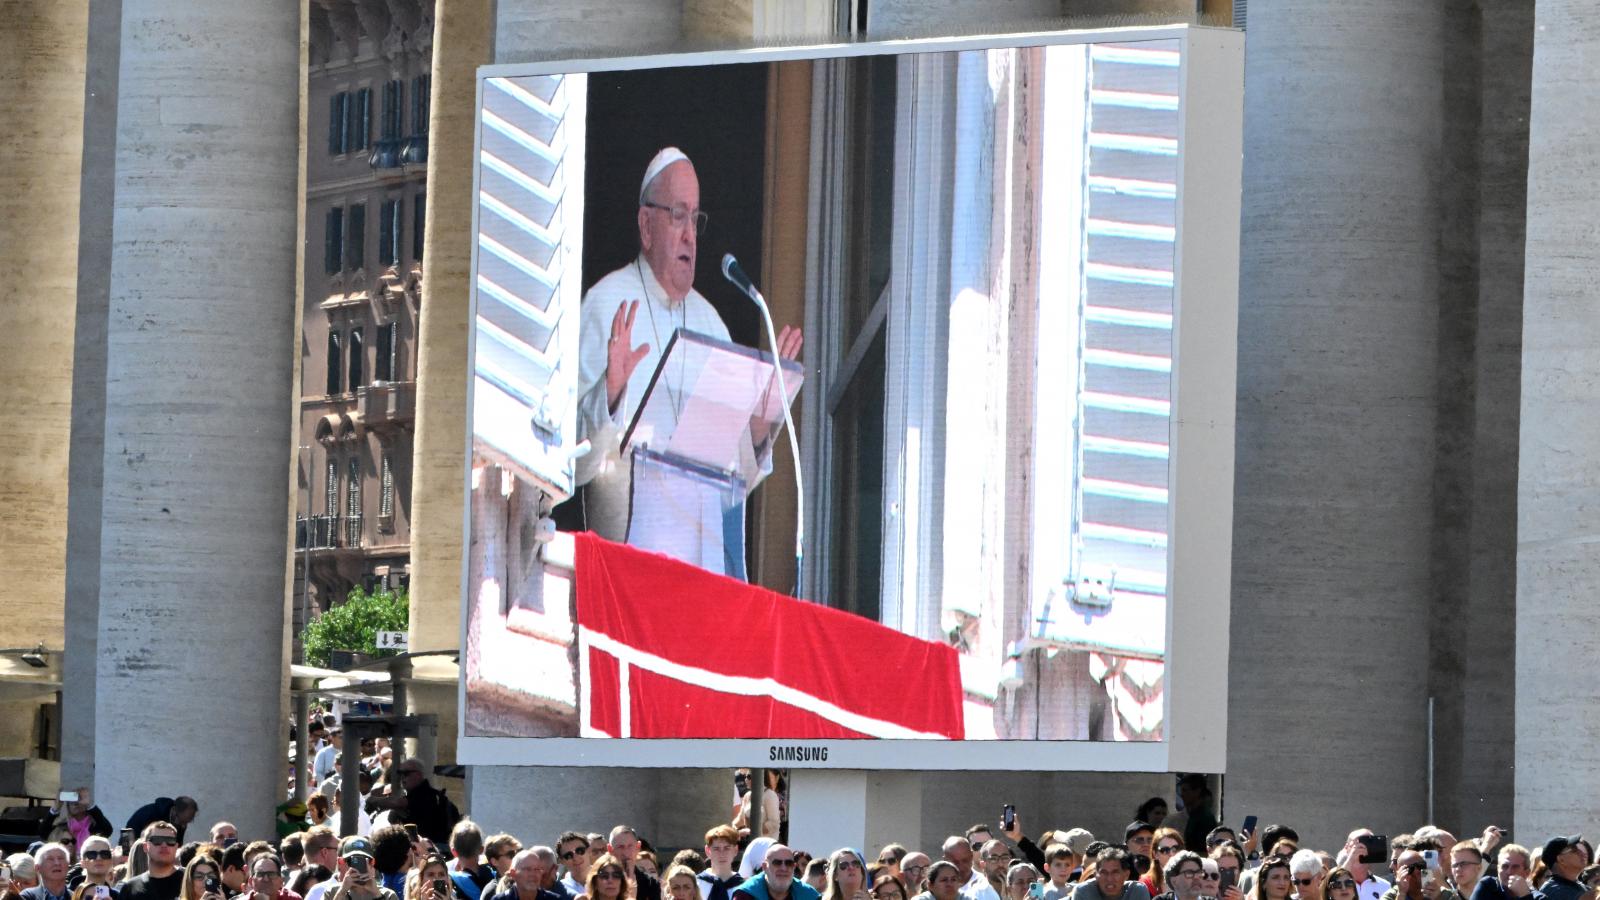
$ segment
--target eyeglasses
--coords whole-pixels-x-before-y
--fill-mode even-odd
[[[793,857],[787,858],[770,858],[765,861],[766,867],[792,867],[797,863]]]
[[[902,866],[902,872],[908,874],[915,873],[919,874],[926,871],[927,866]]]
[[[1203,869],[1186,868],[1188,869],[1181,869],[1175,873],[1178,876],[1188,876],[1190,877],[1205,874]]]
[[[1295,878],[1294,883],[1302,887],[1309,886],[1315,883],[1317,879],[1313,878]]]
[[[114,856],[111,850],[84,850],[81,855],[84,860],[109,860]]]
[[[1155,848],[1157,853],[1166,854],[1173,853],[1181,849],[1181,845],[1171,844],[1167,844],[1165,845],[1160,845]]]
[[[563,860],[570,860],[580,855],[586,854],[589,849],[587,845],[577,847],[564,853],[559,854],[559,858]]]
[[[216,876],[215,871],[204,869],[195,869],[191,875],[191,880],[197,881]]]
[[[178,842],[175,836],[152,835],[145,839],[146,843],[152,846],[176,846]]]
[[[708,214],[700,210],[691,211],[684,205],[675,205],[670,207],[646,201],[640,205],[650,208],[668,212],[674,227],[683,227],[692,216],[697,235],[703,235],[708,219]]]
[[[1329,889],[1349,889],[1354,890],[1357,886],[1355,880],[1346,878],[1332,881],[1328,884]]]

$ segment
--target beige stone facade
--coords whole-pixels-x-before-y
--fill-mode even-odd
[[[407,584],[409,573],[412,465],[417,376],[416,357],[424,241],[433,9],[429,2],[343,2],[311,3],[308,113],[305,285],[300,353],[302,370],[296,488],[294,620],[297,625],[344,597],[351,588]]]

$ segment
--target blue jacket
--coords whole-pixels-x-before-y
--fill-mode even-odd
[[[766,880],[766,874],[762,872],[752,876],[733,890],[733,895],[736,900],[772,900]],[[820,900],[819,892],[799,878],[795,878],[791,883],[787,900]]]

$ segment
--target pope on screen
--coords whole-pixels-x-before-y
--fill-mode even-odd
[[[631,262],[604,276],[585,294],[581,305],[578,440],[590,440],[593,450],[578,462],[577,483],[589,485],[584,502],[588,528],[612,541],[628,540],[634,463],[621,453],[621,440],[675,331],[681,328],[728,342],[730,333],[714,308],[693,286],[698,244],[708,216],[700,208],[700,181],[691,160],[675,146],[660,150],[648,164],[641,183],[636,219],[641,253]],[[671,545],[649,547],[714,572],[743,577],[743,546],[726,540],[725,514],[742,515],[742,505],[726,513],[718,493],[708,488],[673,505],[656,505],[654,514],[675,517],[669,528],[651,528],[654,534],[671,533]],[[758,449],[748,436],[740,452],[740,474],[748,491],[770,471],[770,445]],[[803,341],[801,329],[785,326],[778,337],[778,353],[784,359],[797,360]]]

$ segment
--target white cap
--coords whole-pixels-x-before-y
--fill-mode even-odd
[[[679,148],[669,146],[661,149],[652,159],[646,169],[641,184],[639,198],[640,205],[644,203],[647,190],[655,178],[667,167],[679,161],[688,162],[688,157]]]

